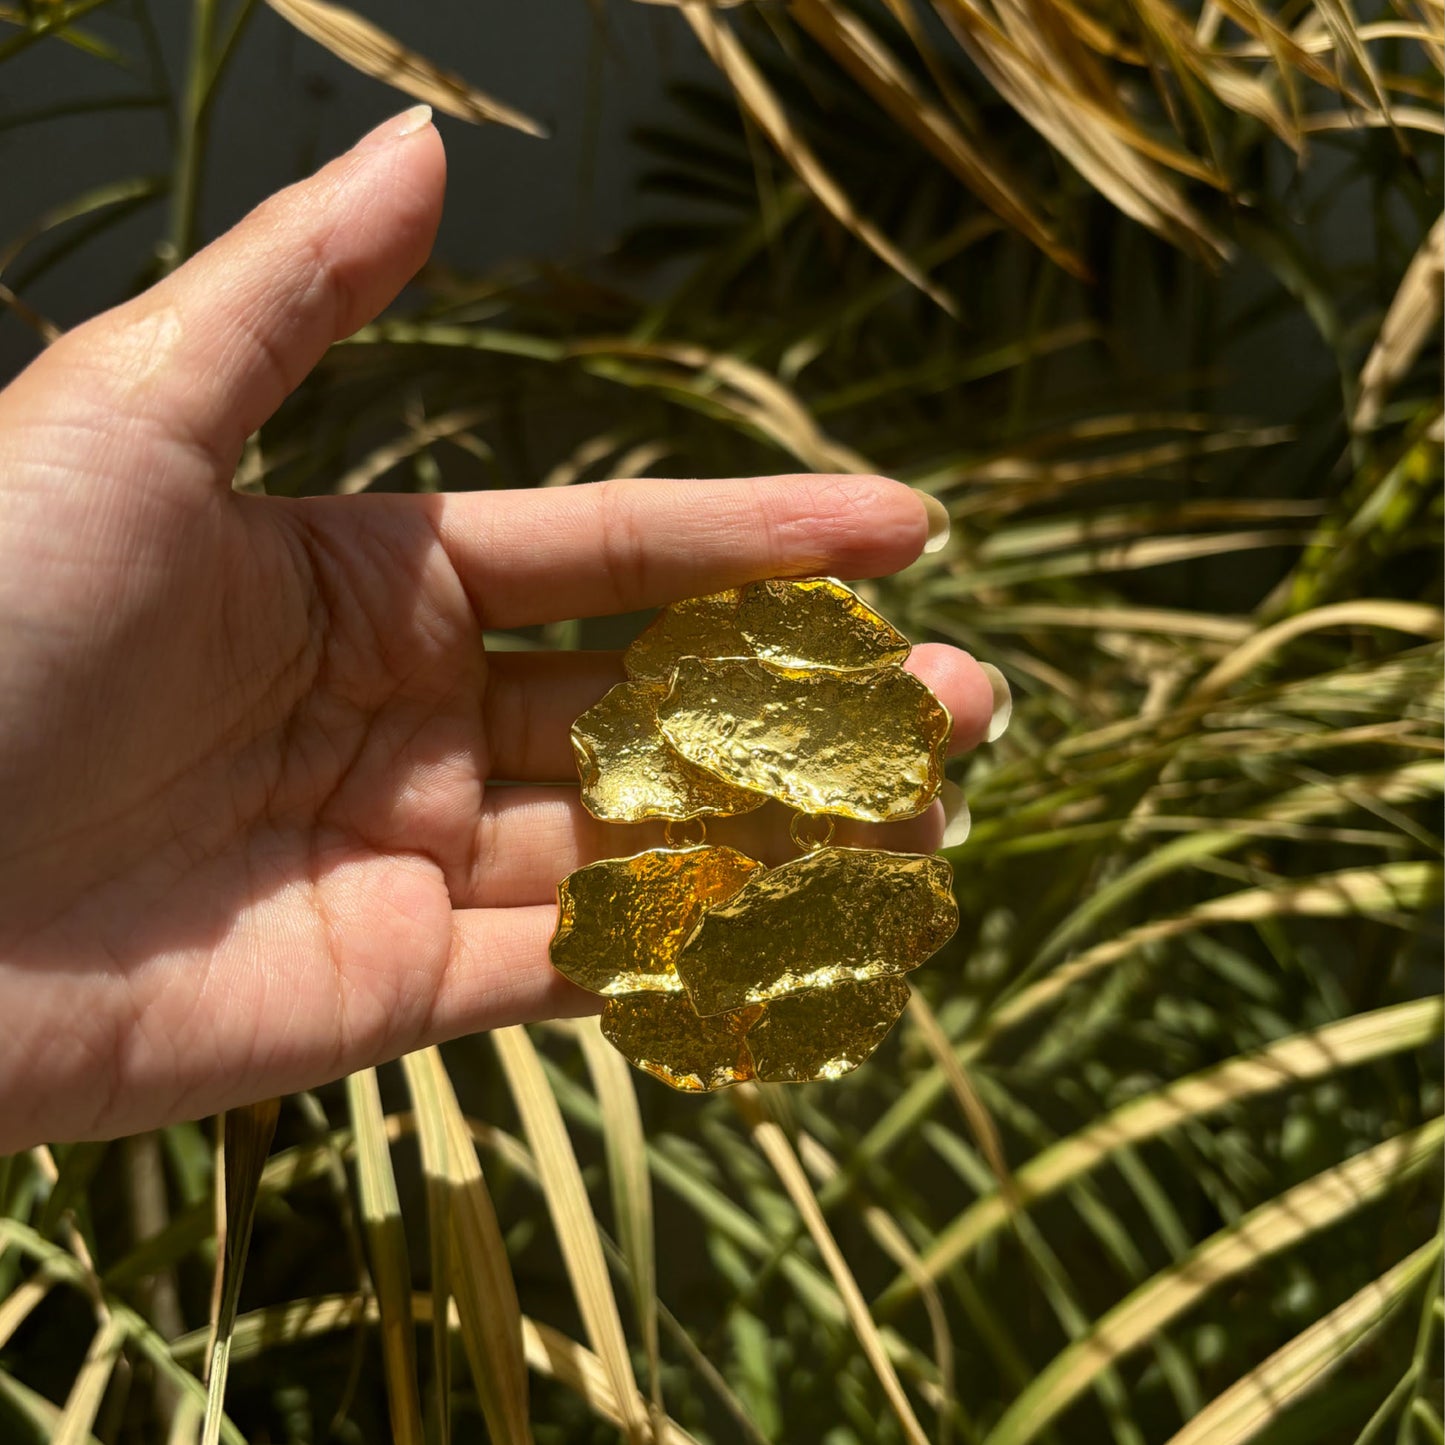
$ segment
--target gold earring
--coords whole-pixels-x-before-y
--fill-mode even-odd
[[[559,885],[559,920],[551,945],[552,964],[575,983],[605,997],[602,1032],[632,1063],[680,1091],[707,1091],[742,1081],[795,1082],[839,1077],[867,1059],[893,1026],[908,999],[907,973],[943,946],[958,928],[950,865],[944,858],[831,845],[836,817],[882,823],[921,814],[939,793],[951,718],[937,698],[902,666],[909,642],[858,596],[832,579],[770,580],[669,606],[623,655],[627,679],[579,717],[571,730],[585,808],[611,823],[664,820],[666,846],[578,868]],[[706,820],[750,813],[772,798],[795,811],[789,830],[800,855],[772,868],[733,848],[706,843]]]

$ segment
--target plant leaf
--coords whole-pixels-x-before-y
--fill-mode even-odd
[[[1291,1340],[1211,1402],[1170,1439],[1167,1445],[1240,1445],[1259,1436],[1300,1394],[1314,1387],[1344,1363],[1353,1351],[1366,1341],[1430,1272],[1442,1252],[1439,1236],[1417,1250]]]
[[[526,1368],[522,1346],[522,1319],[510,1263],[474,1145],[438,1049],[431,1048],[403,1057],[403,1068],[412,1095],[427,1186],[435,1290],[456,1299],[462,1337],[473,1381],[490,1434],[501,1445],[531,1445]],[[449,1353],[445,1310],[436,1322],[437,1390],[448,1388],[444,1362]],[[437,1404],[444,1420],[449,1406],[445,1392]]]
[[[458,76],[425,59],[358,14],[326,0],[266,0],[271,9],[298,30],[362,73],[372,76],[453,117],[475,123],[496,122],[538,137],[546,135],[544,129],[528,116],[489,97]]]
[[[643,1441],[647,1434],[646,1413],[635,1408],[638,1394],[615,1297],[587,1192],[555,1097],[525,1028],[518,1026],[493,1031],[491,1038],[501,1061],[536,1164],[538,1176],[589,1339],[608,1372],[612,1390],[622,1412],[624,1430],[630,1441]]]
[[[1103,1370],[1153,1336],[1219,1284],[1349,1216],[1381,1196],[1429,1163],[1445,1138],[1445,1119],[1437,1118],[1415,1130],[1386,1141],[1310,1179],[1246,1214],[1238,1223],[1211,1236],[1173,1266],[1161,1271],[1099,1319],[1089,1332],[1062,1350],[1013,1403],[986,1439],[985,1445],[1022,1445],[1036,1438]]]
[[[392,1436],[397,1445],[422,1445],[423,1433],[417,1381],[414,1326],[410,1314],[412,1280],[403,1219],[396,1186],[376,1072],[370,1068],[348,1077],[346,1086],[355,1141],[359,1200],[372,1280],[378,1301]]]

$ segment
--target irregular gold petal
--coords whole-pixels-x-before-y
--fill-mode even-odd
[[[905,978],[886,978],[864,983],[848,983],[802,993],[769,1004],[749,1032],[747,1040],[757,1079],[767,1082],[801,1082],[837,1078],[857,1067],[872,1054],[900,1016],[911,992]]]
[[[624,653],[624,665],[629,677],[666,681],[682,657],[760,656],[787,666],[822,666],[840,669],[873,668],[905,659],[911,649],[908,640],[845,585],[829,578],[763,580],[730,591],[678,602],[664,609]]]
[[[753,1078],[753,1066],[745,1035],[761,1011],[755,1008],[699,1020],[684,995],[654,993],[608,999],[603,1011],[601,1025],[604,1036],[636,1066],[681,1092],[705,1092]]]
[[[576,870],[559,884],[559,921],[549,949],[553,965],[571,981],[597,994],[611,995],[647,992],[682,992],[674,963],[682,942],[695,927],[709,906],[733,895],[762,864],[731,848],[709,846],[675,850],[654,849],[626,858],[607,859]]]
[[[734,623],[748,645],[745,651],[784,666],[823,666],[839,669],[869,669],[904,660],[910,651],[910,641],[846,586],[829,577],[798,580],[772,580],[759,582],[742,589]],[[717,657],[729,655],[721,652],[697,653],[693,655]]]
[[[755,874],[740,890],[708,911],[676,957],[676,969],[698,1014],[705,1016],[843,982],[857,982],[900,974],[919,965],[946,943],[958,927],[958,908],[951,889],[952,868],[944,858],[846,847],[826,847]]]
[[[645,681],[620,683],[576,720],[570,734],[581,780],[583,804],[594,817],[610,822],[636,822],[651,819],[679,820],[746,813],[762,805],[762,797],[731,785],[680,757],[659,731],[655,709],[667,692],[666,684]]]
[[[729,656],[746,655],[752,651],[736,628],[734,620],[740,597],[739,590],[733,589],[711,595],[678,601],[663,609],[626,650],[623,656],[624,669],[630,678],[667,682],[679,658],[685,656]]]
[[[951,722],[948,712],[923,683],[896,665],[866,672],[786,668],[751,659],[708,660],[694,657],[679,661],[668,695],[656,707],[661,730],[678,754],[731,784],[764,793],[804,812],[834,814],[868,821],[889,821],[921,813],[939,792]]]

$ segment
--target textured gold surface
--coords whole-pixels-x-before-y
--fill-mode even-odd
[[[951,867],[941,858],[830,846],[834,816],[884,822],[919,814],[938,793],[951,719],[927,688],[897,665],[909,654],[907,640],[848,589],[828,578],[761,582],[668,606],[623,656],[629,679],[578,719],[572,734],[587,809],[608,821],[668,820],[668,847],[582,867],[562,882],[551,959],[569,979],[605,997],[602,1032],[633,1064],[676,1089],[701,1093],[753,1078],[784,1083],[836,1078],[863,1063],[895,1023],[910,994],[904,975],[943,945],[958,926]],[[771,869],[731,848],[684,844],[712,816],[749,812],[770,796],[797,810],[789,831],[803,855]]]
[[[886,1037],[906,1005],[910,990],[905,978],[885,978],[870,982],[841,984],[796,995],[771,1003],[748,1032],[747,1041],[756,1077],[765,1082],[801,1082],[837,1078],[862,1064]]]
[[[849,589],[831,578],[817,578],[794,581],[772,580],[752,584],[742,589],[735,620],[736,627],[748,644],[746,651],[782,665],[803,666],[820,665],[837,669],[874,668],[906,659],[911,647],[907,639]],[[724,656],[715,652],[693,654],[700,656]]]
[[[678,663],[668,695],[656,706],[660,727],[669,744],[686,759],[731,784],[763,793],[803,812],[832,814],[870,821],[890,821],[921,813],[939,792],[951,723],[948,713],[923,683],[896,665],[865,672],[780,667],[752,659],[707,659],[688,657]]]
[[[666,682],[681,656],[726,656],[747,655],[752,651],[737,630],[734,621],[741,594],[735,589],[715,594],[676,602],[665,608],[625,651],[622,661],[628,676],[635,679],[648,679]]]
[[[951,891],[952,868],[943,858],[845,847],[826,847],[752,875],[740,890],[711,907],[676,957],[676,969],[698,1014],[706,1016],[811,990],[901,974],[920,965],[956,932],[959,911]]]
[[[798,580],[776,579],[752,583],[742,588],[671,604],[634,642],[623,656],[629,677],[666,681],[679,661],[686,656],[717,658],[755,655],[789,666],[824,666],[839,669],[873,668],[904,659],[910,650],[908,640],[847,587],[832,579],[814,578]]]
[[[605,1037],[636,1066],[680,1091],[695,1092],[709,1091],[753,1077],[752,1061],[744,1035],[760,1010],[752,1009],[701,1020],[692,1010],[684,995],[655,993],[607,1000],[600,1023]]]
[[[618,684],[576,720],[570,735],[581,781],[583,804],[594,817],[611,822],[636,822],[651,819],[685,820],[708,815],[727,815],[751,812],[765,800],[760,796],[735,787],[680,757],[665,740],[657,724],[656,707],[668,690],[665,684],[643,681]]]
[[[678,949],[710,906],[733,895],[762,864],[727,847],[699,847],[679,850],[653,849],[628,858],[602,860],[574,871],[559,884],[559,921],[549,950],[552,962],[568,979],[596,994],[615,995],[645,992],[679,992],[682,988],[674,967]]]

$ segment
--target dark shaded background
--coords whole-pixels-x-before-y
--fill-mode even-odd
[[[433,0],[424,5],[378,0],[363,7],[368,17],[423,54],[460,71],[471,84],[541,120],[551,134],[541,141],[502,126],[478,127],[439,117],[449,156],[449,199],[435,254],[474,273],[520,256],[575,263],[597,255],[627,225],[647,215],[637,189],[638,155],[628,144],[633,126],[664,117],[668,82],[711,75],[711,66],[674,15],[633,3],[605,5],[596,14],[581,0],[533,0],[509,5]],[[269,194],[341,151],[379,120],[410,105],[408,97],[354,71],[261,7],[242,40],[214,110],[201,211],[201,236],[211,238]],[[54,118],[38,129],[13,124],[24,116],[69,98],[148,93],[151,79],[141,71],[128,73],[63,44],[40,44],[5,65],[0,114],[0,247],[47,212],[119,177],[158,174],[168,163],[168,114],[156,107]],[[164,229],[166,199],[159,197],[23,290],[28,302],[63,328],[74,324],[135,287],[134,261]],[[158,10],[160,60],[173,79],[183,73],[190,16],[175,5]],[[36,349],[35,338],[13,317],[0,312],[0,379],[11,375]],[[100,11],[83,27],[134,52],[139,28],[122,14]],[[0,278],[11,279],[67,232],[57,232],[0,269]]]

